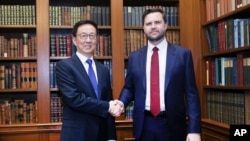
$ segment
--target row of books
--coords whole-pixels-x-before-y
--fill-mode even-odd
[[[58,56],[56,57],[63,56],[72,56],[72,48],[73,50],[72,46],[73,46],[72,42],[72,38],[71,34],[51,34],[50,37],[50,56],[53,57]]]
[[[0,25],[35,25],[36,23],[36,10],[35,5],[0,5]]]
[[[124,54],[127,56],[132,52],[138,49],[147,44],[147,39],[143,31],[144,30],[124,30],[125,34],[124,32],[124,42],[125,46],[124,44],[125,49],[124,50]]]
[[[34,123],[38,123],[38,108],[37,101],[36,101],[33,103],[27,103],[23,101],[25,100],[19,99],[21,100],[17,100],[11,101],[5,100],[5,101],[0,103],[0,125],[9,124],[23,124]]]
[[[36,46],[37,42],[36,40],[36,36],[34,35],[29,35],[26,33],[22,33],[24,34],[16,34],[12,36],[18,36],[16,37],[9,37],[13,35],[4,36],[6,35],[0,35],[0,57],[30,57],[35,56],[37,55]]]
[[[208,117],[209,119],[228,124],[250,124],[250,91],[242,92],[223,92],[214,90],[210,90],[207,92],[208,108]]]
[[[60,96],[52,96],[50,100],[50,105],[51,103],[50,108],[50,121],[53,122],[62,122],[62,116],[63,110],[61,98]]]
[[[250,53],[248,53],[248,57],[246,57],[247,53],[238,53],[236,57],[219,57],[212,59],[208,59],[206,62],[206,84],[212,86],[212,85],[217,86],[250,86]]]
[[[144,30],[125,30],[124,33],[125,31],[124,36],[125,34],[124,39],[125,47],[124,54],[127,56],[132,52],[138,49],[147,44],[147,39],[143,31]],[[180,35],[178,30],[168,30],[165,35],[168,41],[174,44],[180,45]]]
[[[50,56],[53,57],[65,57],[72,56],[73,52],[74,54],[76,50],[74,46],[73,47],[72,36],[71,34],[51,34],[50,37]],[[111,42],[111,38],[110,35],[102,34],[97,37],[97,45],[96,49],[94,53],[94,56],[112,56]]]
[[[161,8],[164,12],[167,18],[168,26],[177,26],[179,25],[178,20],[178,7],[176,6],[163,6],[159,5],[153,6],[150,5],[146,6],[124,6],[123,10],[124,12],[124,25],[127,26],[142,26],[143,24],[142,17],[143,13],[146,9],[155,8]]]
[[[206,27],[206,32],[207,36],[206,36],[208,41],[209,47],[210,52],[216,52],[228,50],[230,49],[243,47],[248,46],[250,45],[250,20],[249,18],[247,19],[230,19],[217,22],[219,23],[212,24]]]
[[[36,62],[22,62],[20,63],[10,63],[0,64],[0,89],[15,89],[24,88],[22,89],[29,88],[37,88],[37,66]]]
[[[235,9],[248,5],[250,2],[250,0],[206,0],[206,11],[207,21],[209,21],[215,18],[219,17],[228,13],[235,10]]]
[[[87,19],[95,21],[98,25],[109,26],[110,24],[110,8],[107,6],[92,6],[88,5],[83,7],[63,6],[50,6],[49,10],[50,18],[50,25],[61,26],[63,25],[70,26],[74,25],[77,21],[81,20],[85,20]],[[34,5],[0,5],[0,20],[1,18],[0,25],[35,25],[36,23],[35,16],[36,10]],[[167,17],[169,27],[170,26],[178,26],[178,7],[174,6],[165,6],[167,7],[159,6],[139,6],[135,7],[129,6],[124,6],[124,26],[142,26],[142,14],[146,9],[151,8],[157,7],[162,8],[165,13]]]
[[[58,62],[50,62],[50,68],[49,66],[50,72],[50,88],[57,88],[58,86],[57,87],[56,76],[55,70],[56,64]],[[105,65],[103,66],[105,66],[109,69],[110,73],[110,79],[112,84],[112,60],[101,60],[99,61]]]
[[[60,26],[64,25],[65,26],[70,26],[74,25],[77,21],[82,20],[91,20],[95,22],[99,25],[106,26],[110,26],[110,8],[106,6],[92,6],[89,5],[81,7],[63,6],[50,6],[50,25]]]

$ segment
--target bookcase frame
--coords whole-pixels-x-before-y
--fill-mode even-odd
[[[229,85],[223,86],[219,86],[207,85],[206,65],[206,61],[210,58],[213,58],[234,55],[235,57],[237,53],[242,52],[248,51],[250,50],[249,46],[239,47],[240,48],[229,49],[225,51],[210,52],[209,50],[209,46],[206,34],[205,28],[212,24],[216,24],[221,21],[232,18],[247,18],[246,13],[249,13],[250,9],[250,4],[243,6],[232,11],[219,16],[214,18],[207,21],[206,4],[207,0],[201,0],[200,7],[203,9],[201,13],[201,29],[202,27],[201,34],[201,42],[202,51],[201,49],[202,57],[201,59],[202,63],[202,69],[201,67],[202,75],[201,74],[202,82],[202,101],[204,105],[203,107],[202,130],[203,130],[202,137],[204,141],[211,141],[209,140],[218,141],[229,141],[229,133],[230,125],[209,119],[209,117],[207,91],[212,90],[220,91],[221,92],[232,91],[236,91],[240,92],[249,91],[250,87],[248,86],[227,86]],[[230,2],[232,1],[227,1]]]
[[[38,80],[37,96],[39,112],[38,113],[39,123],[34,124],[8,125],[0,125],[0,140],[11,141],[18,140],[35,141],[33,140],[42,141],[58,141],[61,125],[61,123],[50,123],[50,95],[52,91],[58,91],[50,88],[49,80],[50,76],[49,69],[49,64],[51,60],[64,59],[62,58],[56,58],[50,57],[49,49],[50,41],[49,9],[50,1],[48,0],[34,0],[36,3],[36,26],[28,26],[29,27],[36,28],[37,46],[37,55],[36,59],[38,68],[37,80]],[[202,0],[156,0],[155,2],[165,1],[172,2],[179,2],[179,27],[170,27],[169,30],[180,30],[180,44],[185,47],[189,48],[192,52],[193,56],[196,78],[201,100],[203,100],[202,91],[202,73],[203,75],[201,57],[201,28],[196,28],[201,26],[201,16],[204,11],[202,8]],[[124,1],[126,0],[110,0],[111,21],[112,53],[112,61],[113,67],[112,71],[113,83],[113,94],[115,99],[118,98],[124,83],[124,68],[126,57],[124,54],[124,29],[136,29],[139,27],[124,27],[123,11]],[[124,120],[124,114],[122,116],[116,119],[116,123],[118,140],[132,139],[132,120]],[[0,29],[5,28],[25,28],[26,26],[0,25]],[[99,58],[102,59],[111,59],[109,58]],[[145,1],[149,2],[151,1],[147,0]],[[58,28],[64,28],[63,26]]]

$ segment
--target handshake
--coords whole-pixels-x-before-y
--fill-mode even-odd
[[[109,103],[109,112],[112,116],[117,117],[119,117],[124,111],[124,106],[123,102],[122,102],[119,100],[111,100]]]

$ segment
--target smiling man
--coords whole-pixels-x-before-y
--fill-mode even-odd
[[[112,141],[116,140],[116,136],[114,116],[121,111],[120,107],[115,105],[115,103],[111,101],[113,98],[111,91],[111,87],[109,70],[101,63],[93,59],[93,53],[97,45],[97,25],[93,22],[88,20],[84,20],[76,23],[73,28],[73,42],[77,49],[76,53],[70,58],[58,62],[56,66],[56,76],[59,89],[60,90],[63,103],[63,117],[61,135],[61,141]]]
[[[141,141],[200,141],[201,123],[201,115],[199,98],[195,80],[194,69],[191,51],[189,49],[176,45],[172,44],[164,37],[168,26],[166,16],[161,9],[147,9],[143,15],[143,28],[149,43],[140,49],[134,52],[129,55],[127,73],[124,86],[122,90],[119,98],[116,102],[125,107],[132,101],[134,101],[133,126],[133,132],[136,140]]]

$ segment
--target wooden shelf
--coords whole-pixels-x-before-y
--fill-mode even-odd
[[[236,91],[240,90],[245,91],[246,90],[250,90],[250,86],[203,86],[204,89],[210,89],[225,90],[238,90]]]
[[[225,51],[212,52],[204,54],[203,57],[204,58],[212,57],[223,56],[234,54],[238,53],[239,52],[250,52],[249,49],[250,51],[250,46],[245,46],[243,47],[230,49]]]
[[[70,57],[50,57],[50,32],[54,30],[58,31],[63,30],[72,30],[72,26],[49,26],[49,6],[54,6],[67,5],[67,1],[63,0],[31,0],[27,1],[13,0],[12,1],[0,2],[0,4],[19,4],[32,4],[36,6],[36,25],[0,25],[1,33],[4,31],[31,31],[36,34],[37,42],[37,57],[30,57],[0,58],[0,61],[4,62],[23,61],[36,61],[38,69],[37,79],[38,89],[30,89],[0,90],[0,92],[7,93],[21,93],[28,92],[35,93],[37,97],[39,110],[38,115],[39,119],[39,123],[35,124],[9,125],[1,125],[0,130],[0,140],[9,141],[19,140],[34,141],[34,140],[41,141],[58,141],[61,125],[61,123],[50,123],[50,97],[52,93],[60,92],[55,88],[51,89],[49,83],[50,77],[49,66],[50,62],[61,60]],[[148,0],[143,0],[143,2],[139,2],[134,0],[97,0],[87,1],[77,0],[70,2],[71,6],[102,5],[109,6],[110,8],[111,26],[98,26],[99,29],[104,30],[109,30],[111,33],[112,56],[95,57],[96,59],[103,60],[107,60],[111,59],[113,68],[112,72],[113,84],[112,88],[114,99],[117,99],[124,84],[124,68],[127,57],[124,56],[124,30],[142,29],[142,26],[128,26],[124,27],[123,10],[124,6],[156,5],[178,6],[179,26],[173,27],[169,26],[167,30],[178,30],[180,33],[180,44],[185,47],[189,48],[192,52],[193,56],[195,70],[199,93],[202,94],[202,90],[201,57],[201,29],[196,27],[201,27],[201,22],[199,18],[201,14],[200,9],[199,0],[154,0],[156,1]],[[132,130],[133,124],[133,120],[125,120],[125,116],[122,116],[116,119],[116,123],[118,140],[133,139]],[[210,122],[204,122],[207,128]],[[201,94],[201,99],[204,97]]]
[[[227,124],[222,123],[207,119],[202,119],[202,128],[203,128],[207,129],[212,130],[221,134],[229,136],[229,132],[230,126]]]
[[[235,18],[249,18],[250,8],[250,4],[246,5],[242,7],[238,8],[237,9],[233,11],[223,15],[214,19],[203,24],[202,26],[207,26],[213,23],[215,23],[219,21],[224,19]]]
[[[36,61],[37,57],[0,57],[0,61]]]

